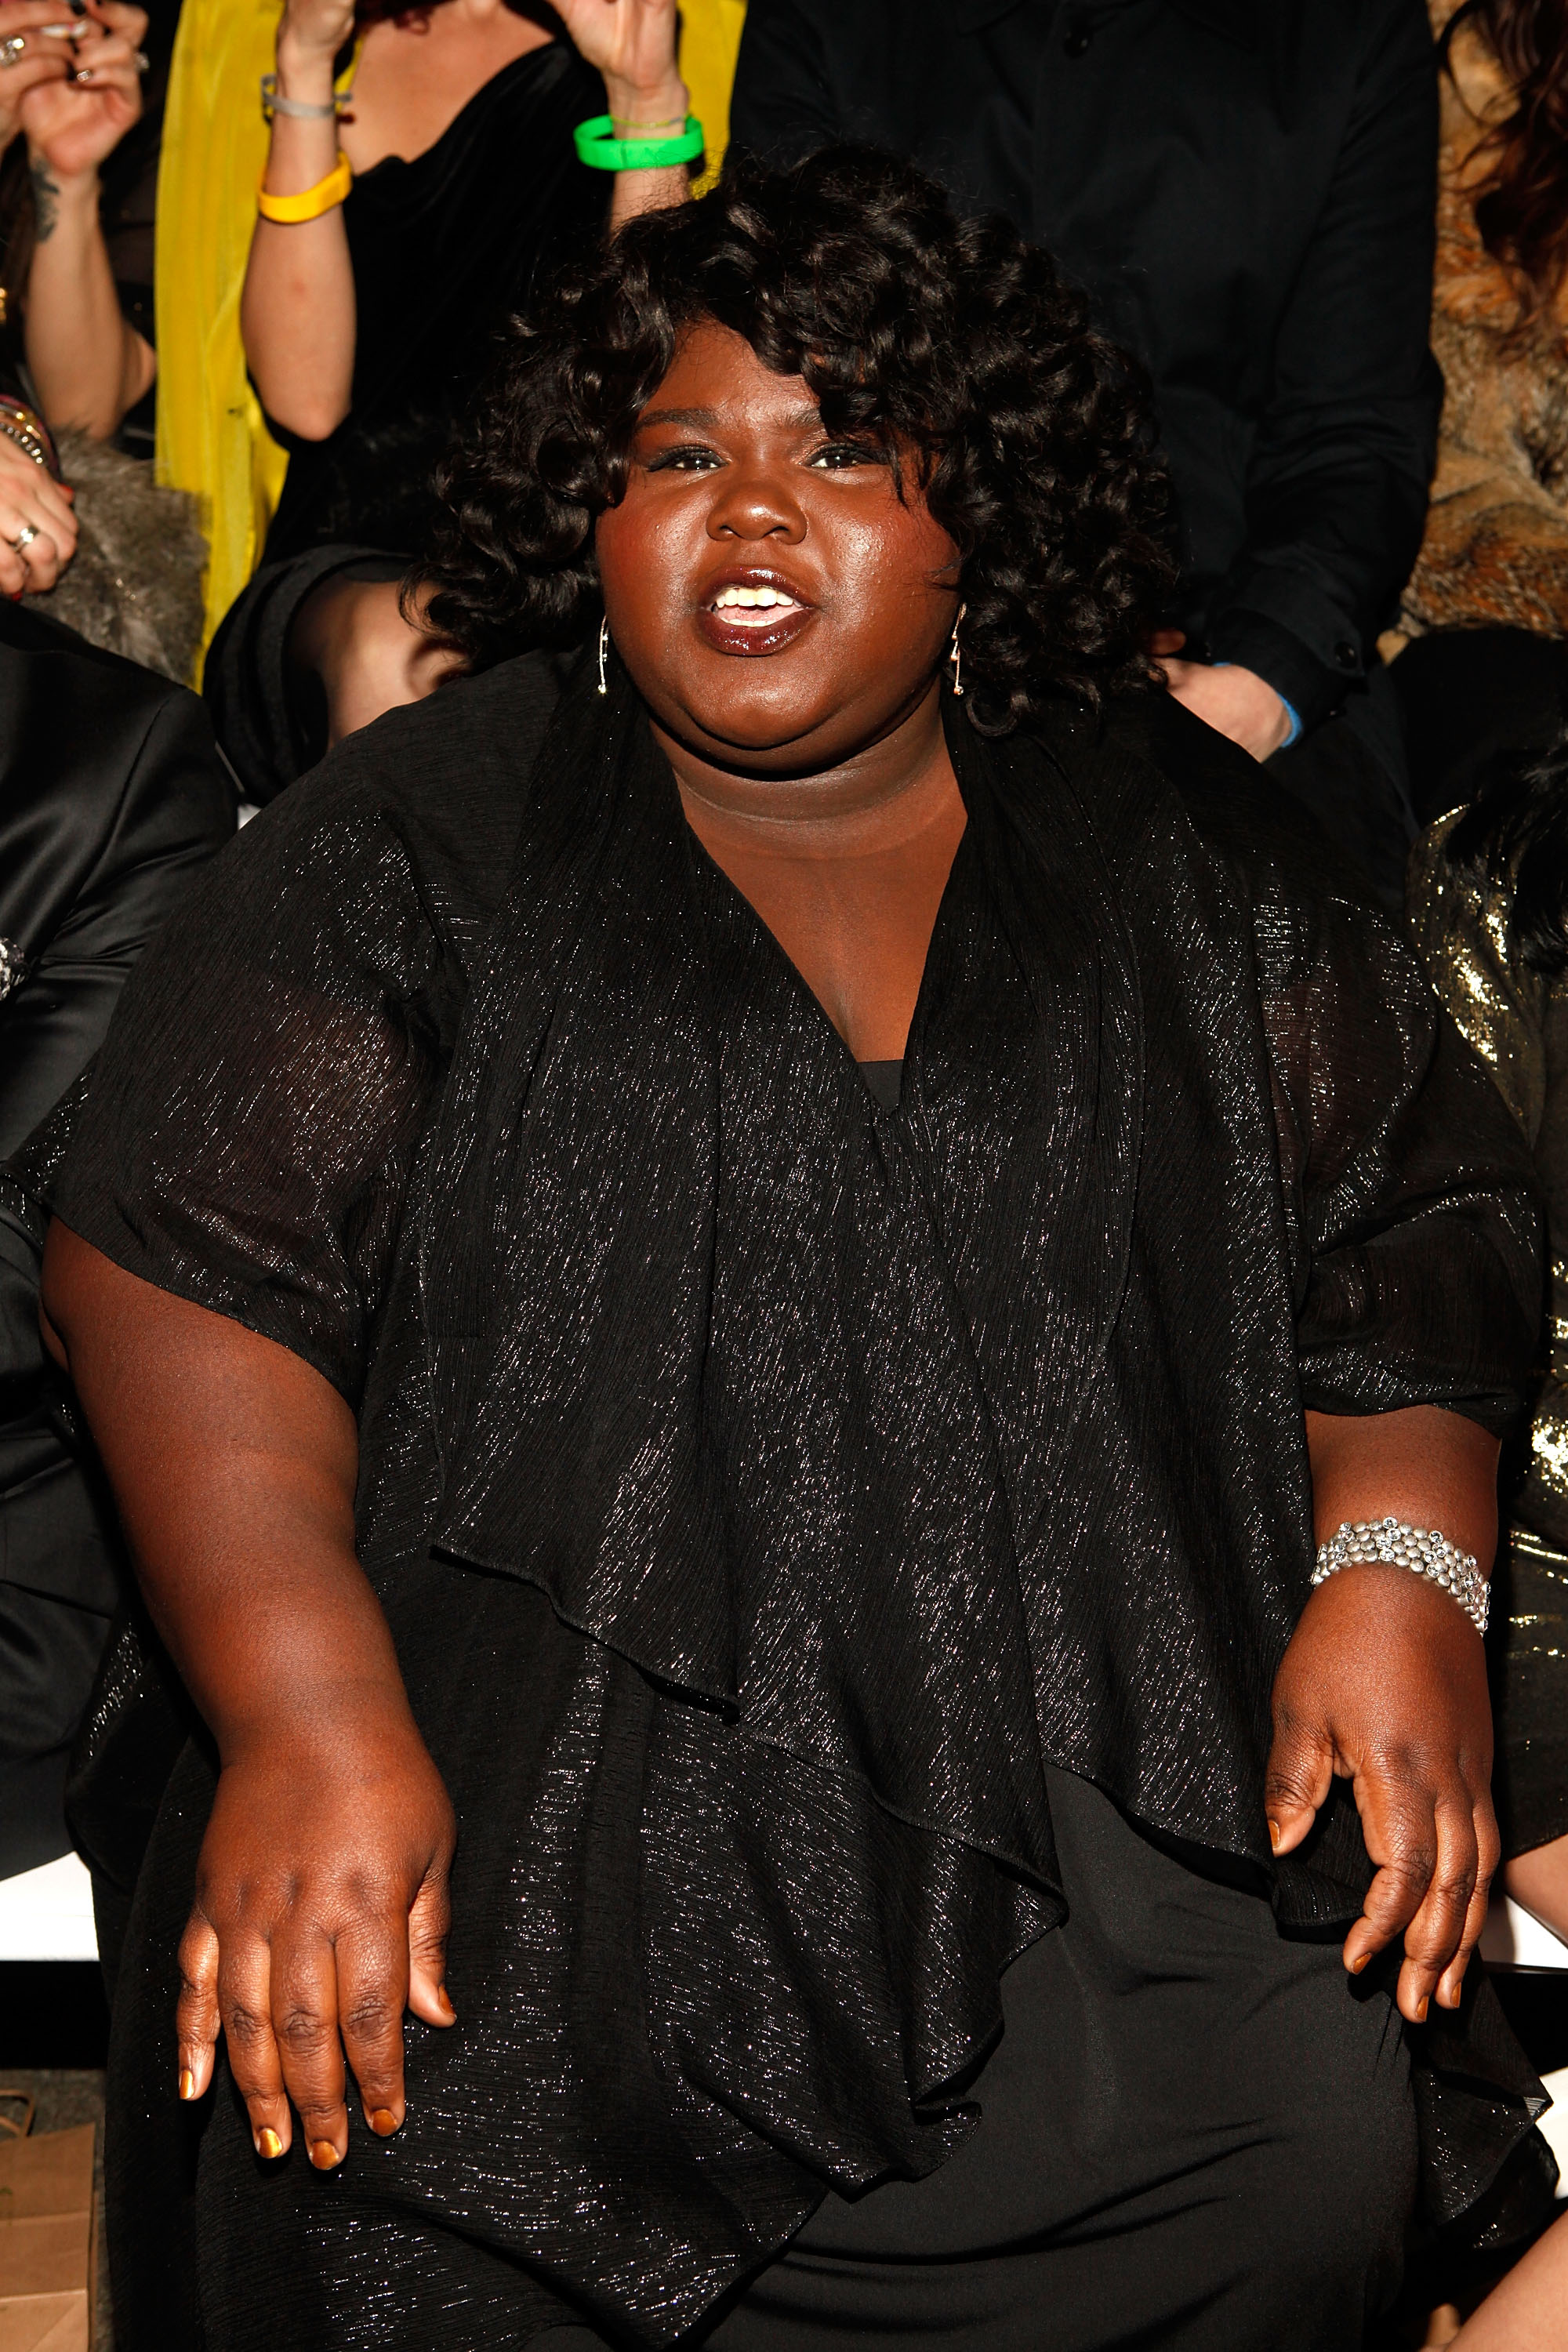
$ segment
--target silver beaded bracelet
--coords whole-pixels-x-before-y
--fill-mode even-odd
[[[1437,1530],[1423,1530],[1388,1517],[1379,1522],[1342,1524],[1331,1538],[1319,1548],[1311,1582],[1315,1588],[1337,1570],[1352,1562],[1387,1562],[1399,1565],[1441,1586],[1466,1612],[1480,1634],[1486,1634],[1490,1592],[1475,1556],[1463,1553]]]
[[[330,102],[305,102],[290,99],[279,93],[278,74],[270,73],[260,77],[261,107],[264,119],[269,123],[276,115],[300,120],[334,120],[342,114],[349,100],[348,92],[336,92]]]

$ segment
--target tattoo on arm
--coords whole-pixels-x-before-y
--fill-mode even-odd
[[[37,244],[47,241],[58,223],[59,187],[50,175],[49,167],[46,160],[35,159],[30,162],[29,172],[35,204],[35,237]]]

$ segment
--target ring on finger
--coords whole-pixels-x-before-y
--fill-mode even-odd
[[[144,75],[149,71],[151,60],[146,52],[139,49],[133,53],[133,63],[138,75]]]
[[[17,64],[26,51],[27,45],[26,36],[21,34],[14,34],[0,41],[0,69],[10,69]]]
[[[24,522],[19,531],[8,542],[17,553],[25,555],[26,550],[40,535],[39,530],[31,523]]]

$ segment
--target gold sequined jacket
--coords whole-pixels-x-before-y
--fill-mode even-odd
[[[1510,941],[1510,891],[1450,865],[1445,847],[1461,812],[1453,812],[1427,829],[1412,854],[1407,908],[1418,949],[1439,997],[1489,1072],[1531,1147],[1547,1212],[1550,1255],[1540,1384],[1531,1424],[1528,1468],[1510,1505],[1508,1537],[1496,1574],[1499,1594],[1492,1680],[1498,1738],[1494,1789],[1507,1853],[1521,1853],[1568,1832],[1568,987],[1527,967]]]

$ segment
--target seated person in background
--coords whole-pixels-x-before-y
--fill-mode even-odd
[[[1093,295],[1101,326],[1149,367],[1180,512],[1183,579],[1162,644],[1178,699],[1279,772],[1397,904],[1410,835],[1396,707],[1368,664],[1420,540],[1442,389],[1427,349],[1436,144],[1436,67],[1422,0],[769,0],[748,10],[732,101],[731,139],[776,162],[840,138],[868,139],[908,155],[944,182],[966,210],[1002,209]]]
[[[566,0],[559,13],[528,0],[443,0],[401,14],[374,0],[288,0],[277,34],[278,99],[264,188],[279,197],[327,181],[341,146],[354,176],[347,194],[300,222],[258,218],[240,310],[247,362],[271,431],[291,453],[261,572],[218,632],[205,674],[219,735],[251,798],[264,802],[325,745],[389,704],[427,692],[446,665],[399,612],[399,580],[427,539],[436,511],[433,475],[500,327],[568,251],[593,244],[608,221],[616,181],[576,160],[573,131],[608,105],[618,121],[647,121],[649,106],[686,107],[662,86],[673,80],[674,0]],[[333,82],[359,27],[351,99],[333,121]],[[660,87],[630,78],[651,24]]]
[[[1406,710],[1413,796],[1424,823],[1467,799],[1504,747],[1550,742],[1563,723],[1568,678],[1568,16],[1560,0],[1430,0],[1443,64],[1437,252],[1432,337],[1447,385],[1431,508],[1418,560],[1404,595],[1399,630],[1415,643],[1399,654],[1392,672]]]
[[[1540,1282],[1526,1146],[1355,872],[1150,671],[1166,490],[1140,401],[1079,295],[1002,219],[961,227],[940,189],[893,158],[843,152],[632,221],[515,329],[452,480],[430,614],[477,673],[356,734],[250,825],[136,975],[52,1194],[44,1306],[117,1491],[155,1623],[212,1735],[174,1745],[156,1826],[133,1854],[109,2103],[116,2322],[166,2352],[353,2341],[417,2351],[704,2342],[735,2352],[914,2337],[1065,2352],[1345,2352],[1394,2286],[1418,2167],[1454,2213],[1532,2139],[1531,2097],[1485,1980],[1463,1987],[1495,1856],[1481,1604],[1495,1538],[1495,1431],[1515,1418]],[[134,1739],[148,1691],[129,1640],[93,1736]],[[1444,1535],[1379,1549],[1361,1522],[1387,1514]],[[72,1820],[119,1797],[93,1747]]]
[[[109,1],[73,16],[68,0],[7,0],[0,12],[0,139],[10,142],[0,174],[0,235],[4,240],[0,341],[0,591],[48,597],[50,616],[170,676],[188,677],[199,635],[204,546],[191,502],[154,482],[150,467],[111,445],[132,409],[146,407],[154,373],[148,288],[118,281],[104,218],[133,206],[157,162],[142,133],[142,11]],[[115,226],[118,263],[151,275],[150,234]],[[107,193],[102,169],[112,156],[122,165]]]
[[[1545,1330],[1550,1364],[1533,1410],[1527,1471],[1510,1505],[1508,1541],[1499,1567],[1492,1675],[1498,1751],[1493,1781],[1510,1895],[1568,1942],[1568,737],[1545,758],[1500,763],[1470,810],[1448,814],[1424,835],[1411,860],[1409,916],[1416,942],[1438,994],[1487,1066],[1531,1147],[1549,1214],[1550,1284]]]
[[[101,1042],[126,977],[198,867],[235,832],[235,798],[200,704],[190,692],[88,646],[36,612],[0,602],[0,1161],[15,1151],[77,1078]],[[122,1588],[112,1507],[52,1413],[37,1318],[41,1234],[17,1192],[0,1183],[0,1876],[47,1861],[68,1849],[61,1799],[67,1757]]]

